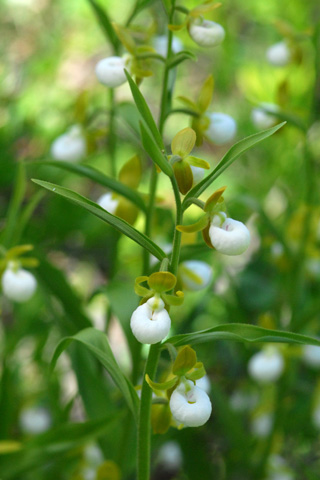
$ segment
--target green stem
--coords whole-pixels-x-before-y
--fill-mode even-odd
[[[110,157],[111,167],[111,174],[114,179],[116,176],[116,141],[115,122],[116,116],[115,97],[114,90],[112,87],[109,91],[109,131],[108,148]]]
[[[145,228],[145,232],[144,232],[146,236],[150,237],[151,232],[152,222],[154,212],[156,192],[158,175],[157,170],[153,164],[151,173],[149,191],[149,202],[146,214]],[[148,275],[150,266],[150,256],[148,251],[144,250],[143,255],[143,270],[142,275]]]
[[[142,386],[140,408],[139,414],[138,433],[138,480],[150,480],[150,464],[151,442],[151,416],[152,394],[152,390],[144,379],[147,373],[151,378],[155,377],[160,351],[160,343],[151,345],[147,362],[145,368]]]
[[[181,200],[178,186],[176,181],[174,177],[171,180],[172,185],[175,197],[176,207],[176,217],[174,234],[173,247],[171,259],[170,271],[176,276],[178,268],[179,263],[181,244],[181,232],[176,229],[176,225],[181,225],[183,221],[183,214]]]

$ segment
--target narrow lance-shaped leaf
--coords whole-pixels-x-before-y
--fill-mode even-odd
[[[164,146],[161,135],[157,127],[147,103],[135,82],[125,69],[125,73],[127,77],[132,94],[134,101],[141,116],[146,125],[149,129],[154,139],[160,150],[164,150]]]
[[[269,129],[250,136],[240,141],[231,147],[214,170],[198,184],[193,188],[189,192],[186,196],[183,203],[183,209],[187,208],[188,204],[188,199],[192,197],[197,197],[207,189],[212,183],[215,180],[238,158],[246,151],[258,143],[267,138],[280,129],[287,122],[284,122]]]
[[[193,333],[177,335],[166,340],[165,341],[177,346],[188,344],[197,344],[217,340],[229,340],[252,343],[268,343],[272,342],[277,343],[288,343],[306,345],[313,345],[320,346],[320,339],[315,338],[308,336],[290,332],[267,329],[253,325],[236,323],[238,324],[227,324],[221,325],[205,330]]]
[[[161,260],[166,256],[162,249],[146,236],[140,232],[123,220],[109,213],[101,207],[88,199],[69,189],[48,182],[32,179],[33,182],[52,192],[61,196],[85,209],[110,225],[134,241],[147,250],[158,259]]]
[[[72,162],[58,161],[60,162],[52,161],[44,161],[42,162],[30,162],[33,164],[43,166],[47,166],[54,167],[69,171],[76,174],[83,176],[98,183],[123,196],[129,200],[142,210],[146,212],[146,206],[142,198],[138,193],[128,186],[116,180],[89,166],[71,163]]]
[[[140,123],[141,135],[142,143],[144,148],[150,157],[158,166],[164,173],[170,177],[173,177],[173,171],[171,166],[151,136],[148,132],[143,123]]]
[[[130,381],[125,376],[120,369],[114,357],[106,336],[103,332],[93,328],[88,328],[71,337],[67,337],[59,343],[54,353],[51,364],[51,368],[53,369],[61,353],[74,341],[78,342],[85,346],[101,363],[109,373],[115,383],[121,391],[126,401],[136,420],[138,417],[138,408],[139,400],[136,391]]]
[[[95,0],[88,0],[88,1],[92,8],[95,14],[106,37],[111,43],[116,53],[119,51],[120,43],[117,37],[107,14],[101,7],[101,6],[97,4]]]

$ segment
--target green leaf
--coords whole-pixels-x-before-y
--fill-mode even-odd
[[[33,182],[52,192],[57,194],[78,205],[85,209],[110,225],[134,241],[147,250],[153,255],[160,260],[166,257],[165,253],[150,239],[123,220],[109,213],[101,207],[88,199],[66,188],[44,181],[33,179]]]
[[[258,143],[267,138],[284,126],[286,122],[282,122],[284,123],[279,124],[274,127],[250,136],[240,141],[231,147],[214,170],[205,178],[198,184],[193,188],[190,191],[186,196],[183,202],[183,206],[184,210],[187,206],[186,203],[190,197],[197,197],[209,187],[212,183],[216,179],[238,158],[245,152],[251,148]]]
[[[153,139],[146,128],[141,121],[140,126],[142,142],[144,148],[150,157],[157,165],[165,174],[171,178],[173,177],[173,170],[171,166],[163,154],[159,147]]]
[[[134,101],[139,112],[143,120],[150,131],[152,135],[154,140],[158,146],[160,151],[164,150],[164,146],[161,135],[157,127],[150,110],[143,96],[138,87],[128,72],[125,69],[125,73],[127,77],[132,94]]]
[[[115,53],[119,52],[120,43],[117,37],[113,28],[110,20],[106,12],[97,4],[95,0],[88,0],[98,20],[102,30],[106,37],[111,43],[114,47]]]
[[[300,344],[305,345],[313,345],[320,346],[320,339],[314,338],[307,336],[290,332],[267,329],[253,325],[236,323],[216,326],[209,329],[193,333],[177,335],[165,340],[174,345],[195,344],[203,343],[215,340],[229,340],[252,343],[263,343],[267,342]]]
[[[63,161],[45,161],[41,162],[31,162],[32,164],[44,166],[48,165],[53,167],[60,168],[85,177],[95,182],[108,188],[113,191],[118,193],[128,199],[143,211],[146,211],[146,206],[142,198],[138,193],[128,186],[116,180],[89,166],[77,164],[72,163]]]
[[[170,60],[168,64],[168,68],[169,70],[177,66],[181,63],[186,60],[190,60],[197,61],[197,57],[191,52],[187,51],[181,51],[173,56]]]
[[[136,421],[138,417],[138,410],[139,400],[136,391],[130,381],[125,376],[120,369],[114,357],[108,342],[106,334],[94,328],[88,328],[71,337],[67,337],[59,343],[54,353],[51,363],[51,369],[53,369],[61,353],[74,341],[78,342],[85,346],[101,363],[106,369],[122,393],[128,405],[134,416]]]

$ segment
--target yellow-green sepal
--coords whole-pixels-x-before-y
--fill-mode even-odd
[[[135,155],[129,160],[125,163],[121,169],[119,174],[119,178],[120,182],[129,187],[135,189],[138,187],[141,179],[142,171],[141,162],[139,156]]]
[[[114,461],[109,460],[105,461],[100,465],[97,470],[95,479],[98,480],[121,480],[121,472],[118,466]]]
[[[185,106],[194,111],[197,113],[199,113],[198,105],[196,103],[184,96],[178,96],[177,99],[178,100],[182,102]]]
[[[151,423],[152,429],[154,434],[165,434],[168,430],[170,426],[172,416],[168,402],[165,404],[152,404],[151,411]]]
[[[140,276],[135,279],[135,283],[134,288],[136,295],[144,297],[149,295],[152,293],[148,288],[141,286],[141,283],[145,282],[149,279],[148,278],[147,276]]]
[[[176,228],[179,231],[183,233],[192,233],[197,232],[202,230],[208,225],[209,221],[209,216],[205,213],[206,214],[202,215],[196,223],[189,225],[177,225]]]
[[[31,257],[27,257],[29,258],[20,258],[19,261],[20,265],[25,267],[34,268],[39,266],[39,261],[37,258]]]
[[[188,156],[185,160],[187,162],[191,165],[197,167],[205,169],[210,169],[210,164],[206,161],[200,158],[192,156]]]
[[[172,273],[165,271],[167,272],[156,272],[152,274],[148,277],[148,284],[150,288],[156,292],[161,294],[162,293],[171,290],[175,287],[177,279],[176,278]]]
[[[112,24],[115,31],[119,39],[122,44],[130,53],[134,54],[136,49],[136,45],[134,40],[131,34],[128,29],[114,22]]]
[[[222,203],[223,199],[223,197],[222,196],[227,187],[225,185],[214,192],[207,200],[204,207],[204,211],[210,213],[212,213],[218,203]]]
[[[167,294],[162,294],[162,297],[166,304],[170,305],[171,306],[181,306],[184,300],[184,294],[181,290],[177,291],[175,295]]]
[[[152,390],[156,393],[160,391],[166,391],[172,388],[178,383],[179,379],[177,376],[176,376],[165,382],[157,383],[152,381],[149,376],[147,373],[144,378]]]
[[[202,4],[194,8],[189,12],[189,16],[196,18],[217,8],[221,6],[223,4],[219,3],[216,3],[211,0],[207,0],[209,1],[206,1]]]
[[[30,244],[25,244],[27,245],[21,245],[13,247],[7,251],[5,257],[6,255],[7,260],[11,260],[24,254],[34,249],[34,246]]]
[[[185,375],[187,379],[194,381],[198,380],[206,375],[206,371],[202,362],[197,362],[191,372],[189,372]]]
[[[174,175],[178,185],[180,193],[184,195],[189,192],[189,191],[192,187],[193,183],[193,174],[190,166],[188,162],[183,160],[179,161],[176,161],[173,165],[173,167]]]
[[[213,93],[214,87],[214,79],[212,75],[209,75],[203,84],[199,93],[198,102],[198,108],[201,113],[205,112],[209,106],[212,100]]]
[[[171,145],[172,153],[181,157],[182,158],[186,157],[190,153],[194,147],[196,140],[196,134],[194,130],[189,127],[187,127],[176,134],[172,141]]]
[[[174,363],[172,369],[173,374],[179,376],[183,376],[193,368],[197,362],[197,358],[196,353],[189,345],[182,347],[179,351]]]

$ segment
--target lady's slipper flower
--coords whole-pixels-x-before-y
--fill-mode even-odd
[[[115,56],[111,56],[101,60],[97,64],[95,70],[99,82],[105,85],[110,88],[114,88],[124,84],[127,80],[124,69],[126,68],[127,63],[126,58],[122,57]]]
[[[284,369],[284,361],[283,357],[279,351],[273,347],[269,347],[253,355],[250,360],[248,366],[248,371],[251,377],[255,380],[262,383],[267,383],[275,381],[280,377]]]
[[[205,132],[205,136],[214,143],[218,145],[223,145],[231,141],[235,137],[237,129],[237,125],[234,119],[230,116],[226,114],[214,112],[207,115],[210,122]]]
[[[118,206],[119,202],[119,200],[114,198],[111,192],[107,192],[109,193],[104,194],[97,199],[97,204],[99,205],[108,212],[112,214],[114,214]]]
[[[221,253],[228,255],[238,255],[244,253],[247,249],[250,243],[250,233],[247,227],[241,222],[231,218],[227,218],[225,213],[222,212],[218,215],[216,215],[212,218],[209,230],[209,235],[212,246]]]
[[[203,289],[207,287],[210,283],[212,279],[213,273],[212,267],[206,263],[201,261],[195,260],[190,260],[182,263],[179,268],[179,273],[182,284],[184,288],[191,291],[195,291]]]
[[[225,31],[223,27],[219,24],[212,21],[202,19],[199,17],[189,23],[189,33],[194,42],[203,47],[209,47],[216,46],[222,43],[225,37]]]
[[[254,417],[251,424],[251,430],[252,432],[256,437],[263,438],[267,437],[269,435],[273,425],[273,418],[272,414],[268,413],[264,413]]]
[[[27,434],[38,434],[42,433],[46,431],[50,428],[52,421],[51,416],[49,412],[46,408],[40,407],[32,407],[23,409],[20,415],[19,419],[20,427],[23,432]]]
[[[188,380],[181,383],[173,392],[170,399],[170,409],[173,416],[177,423],[192,427],[203,426],[208,420],[212,411],[212,404],[206,392],[200,388],[194,385],[192,381]]]
[[[8,297],[9,299],[17,302],[22,303],[30,299],[34,293],[36,289],[37,283],[35,277],[29,272],[21,268],[15,268],[9,264],[8,268],[4,271],[2,278],[2,287],[4,295]]]
[[[55,160],[75,162],[79,161],[85,157],[87,149],[86,140],[83,134],[80,126],[74,125],[64,134],[58,137],[53,143],[51,147],[51,155]]]
[[[280,67],[285,66],[290,62],[291,58],[291,52],[286,42],[282,41],[275,44],[268,48],[266,52],[266,57],[269,63],[274,66],[278,66]]]
[[[162,35],[154,38],[154,42],[153,42],[155,50],[161,55],[166,58],[167,53],[168,39],[166,35]],[[173,36],[172,41],[172,52],[174,53],[178,53],[183,50],[183,45],[179,38]]]
[[[139,342],[147,344],[154,344],[159,342],[165,338],[168,334],[171,326],[171,320],[164,303],[162,299],[154,296],[145,303],[137,308],[132,314],[130,324],[133,334]]]
[[[277,113],[279,109],[278,105],[270,103],[261,103],[261,105],[256,108],[252,109],[251,116],[252,122],[256,128],[261,129],[267,129],[273,127],[277,122],[277,117],[273,116],[269,111]]]

